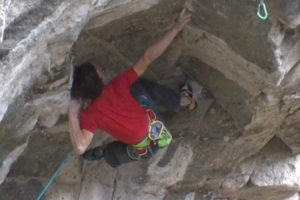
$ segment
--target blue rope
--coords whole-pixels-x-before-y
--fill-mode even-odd
[[[73,149],[69,151],[62,162],[57,169],[50,179],[47,184],[40,193],[36,200],[40,200],[49,188],[58,174],[60,173],[63,168],[64,165],[69,159],[73,153]]]

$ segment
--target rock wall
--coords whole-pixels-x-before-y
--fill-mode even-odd
[[[0,9],[3,42],[0,46],[0,80],[2,87],[0,94],[0,150],[0,199],[34,199],[72,146],[69,141],[66,113],[69,99],[70,74],[73,66],[86,60],[105,67],[108,80],[121,71],[129,67],[141,57],[146,48],[162,36],[176,19],[181,9],[186,5],[192,13],[192,21],[176,39],[164,55],[153,63],[145,77],[162,82],[184,76],[201,84],[212,93],[214,101],[202,100],[195,112],[164,113],[164,118],[174,137],[174,143],[152,159],[132,163],[113,169],[103,162],[87,162],[75,155],[71,158],[46,195],[45,199],[179,199],[193,200],[197,199],[210,200],[214,199],[243,200],[298,200],[300,188],[300,138],[299,134],[300,108],[299,78],[300,74],[300,41],[299,37],[300,11],[300,1],[276,0],[266,1],[270,16],[265,22],[256,17],[257,1],[219,0],[184,1],[180,0],[109,0],[71,1],[67,0],[43,1],[5,0]],[[92,145],[98,145],[113,140],[106,133],[98,132]]]

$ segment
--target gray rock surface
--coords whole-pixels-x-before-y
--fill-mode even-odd
[[[70,76],[72,66],[87,61],[103,66],[108,80],[123,70],[133,65],[143,54],[146,48],[166,33],[183,7],[187,6],[192,14],[192,20],[162,56],[152,64],[144,77],[162,82],[175,78],[188,78],[199,83],[211,92],[214,99],[203,100],[194,112],[163,113],[163,117],[174,138],[173,144],[151,159],[128,164],[115,169],[110,168],[104,161],[88,162],[73,155],[44,197],[50,200],[105,199],[182,200],[299,200],[300,185],[300,125],[300,63],[300,38],[299,34],[300,14],[300,1],[276,0],[266,1],[270,16],[265,22],[256,17],[257,1],[251,0],[212,0],[190,1],[191,5],[181,0],[66,0],[44,1],[4,0],[0,7],[0,38],[3,34],[3,41],[0,45],[0,154],[0,200],[15,199],[34,199],[71,148],[66,114],[69,98]],[[92,147],[113,140],[106,133],[97,132]]]

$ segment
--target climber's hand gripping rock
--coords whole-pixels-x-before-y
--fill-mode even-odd
[[[175,24],[174,28],[179,32],[183,29],[188,22],[190,22],[191,18],[191,14],[187,14],[186,12],[186,8],[184,8],[181,12],[178,19],[176,24]]]

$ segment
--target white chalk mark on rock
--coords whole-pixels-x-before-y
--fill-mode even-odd
[[[4,181],[6,177],[10,170],[11,166],[18,158],[23,152],[27,146],[27,143],[29,142],[27,142],[20,146],[19,146],[12,151],[6,158],[2,163],[0,170],[0,183],[1,185]]]

